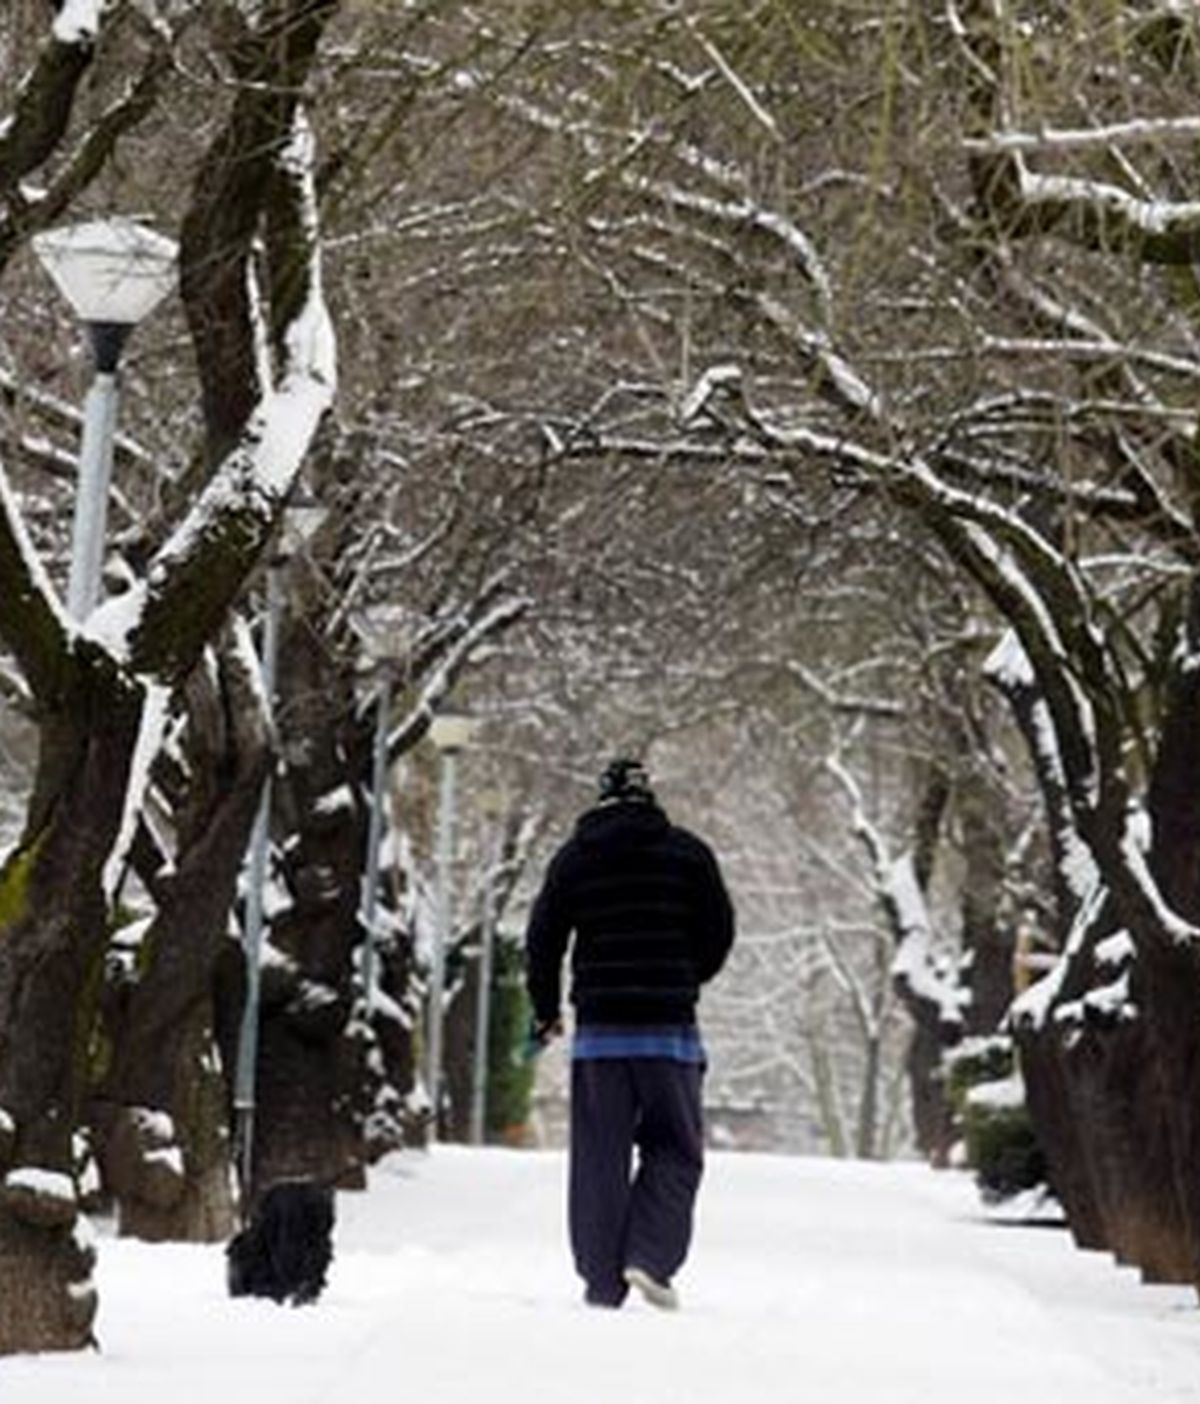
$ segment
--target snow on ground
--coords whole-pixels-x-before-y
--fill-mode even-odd
[[[557,1153],[440,1149],[395,1157],[374,1171],[368,1193],[340,1196],[337,1254],[328,1292],[316,1306],[294,1309],[225,1297],[221,1247],[157,1246],[105,1239],[101,1246],[101,1354],[0,1359],[0,1402],[11,1404],[374,1404],[416,1399],[434,1404],[716,1404],[811,1401],[820,1404],[1200,1404],[1200,1315],[1190,1290],[1146,1286],[1102,1255],[1079,1253],[1062,1231],[986,1224],[967,1177],[911,1165],[867,1165],[736,1154],[711,1155],[692,1258],[679,1280],[684,1310],[661,1314],[637,1300],[618,1313],[584,1307],[562,1243],[564,1159]]]

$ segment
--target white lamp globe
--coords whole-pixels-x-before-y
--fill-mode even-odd
[[[478,727],[478,722],[473,718],[462,714],[446,712],[435,715],[429,727],[430,738],[439,751],[448,754],[454,754],[469,745]]]
[[[132,326],[147,316],[170,291],[175,279],[176,242],[126,218],[113,218],[49,230],[34,236],[32,243],[38,258],[82,321],[91,324],[112,324]]]

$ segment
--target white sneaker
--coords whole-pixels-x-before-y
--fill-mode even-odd
[[[666,1310],[675,1310],[679,1308],[679,1297],[677,1291],[668,1283],[660,1282],[644,1269],[631,1265],[624,1270],[624,1279],[632,1287],[636,1287],[647,1302],[656,1307]]]

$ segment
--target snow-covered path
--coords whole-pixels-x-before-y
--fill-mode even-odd
[[[1146,1287],[1103,1257],[1076,1252],[1061,1231],[1000,1227],[981,1222],[968,1180],[911,1165],[875,1166],[728,1154],[710,1156],[693,1258],[680,1280],[684,1311],[665,1315],[634,1301],[618,1314],[584,1308],[562,1242],[563,1159],[556,1154],[445,1149],[395,1158],[374,1172],[370,1192],[339,1198],[338,1254],[328,1293],[316,1307],[296,1310],[225,1298],[221,1249],[102,1243],[100,1356],[0,1360],[0,1402],[10,1404],[386,1404],[416,1399],[433,1404],[705,1404],[709,1401],[812,1401],[816,1404],[1144,1404],[1200,1401],[1200,1313],[1185,1289]]]

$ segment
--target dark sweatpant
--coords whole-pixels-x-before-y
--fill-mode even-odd
[[[691,1238],[694,1202],[703,1170],[703,1136],[701,1102],[702,1066],[663,1058],[576,1059],[572,1064],[569,1223],[575,1266],[587,1285],[588,1301],[619,1306],[627,1291],[622,1272],[629,1266],[641,1267],[661,1282],[669,1281],[685,1260]]]

